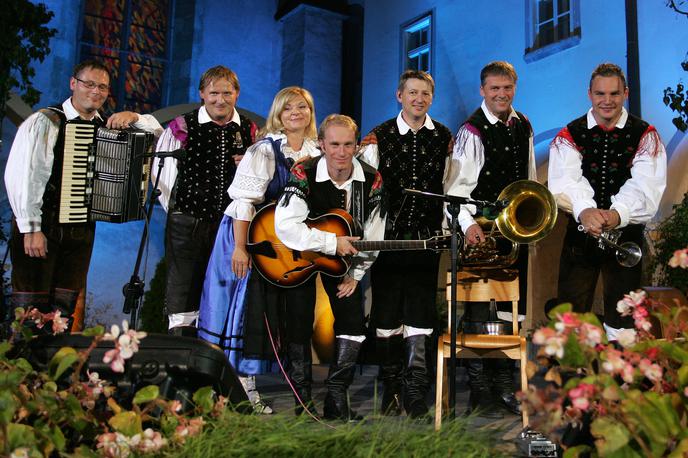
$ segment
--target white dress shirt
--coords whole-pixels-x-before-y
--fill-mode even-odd
[[[19,127],[10,151],[5,172],[5,182],[8,198],[21,233],[37,232],[41,231],[41,209],[43,202],[42,198],[52,170],[54,159],[54,149],[59,132],[59,127],[52,122],[46,115],[37,111],[24,121]],[[156,119],[151,115],[139,115],[139,120],[132,126],[153,133],[157,136],[162,132],[162,128]],[[69,98],[62,103],[62,109],[67,120],[77,119],[80,115]],[[102,119],[97,112],[93,116]]]
[[[272,142],[258,140],[254,145],[249,147],[237,168],[235,176],[227,192],[232,200],[224,213],[234,219],[251,221],[255,213],[255,205],[262,203],[265,198],[265,193],[274,175],[276,166]],[[321,154],[315,139],[305,138],[300,151],[295,151],[288,145],[286,135],[282,133],[270,133],[265,137],[274,140],[281,140],[280,148],[285,157],[298,161],[306,157],[316,157]]]
[[[641,138],[631,166],[631,177],[622,185],[617,194],[611,197],[611,209],[616,209],[620,217],[620,228],[630,224],[640,224],[648,222],[656,213],[666,184],[666,172],[667,164],[666,151],[656,131],[652,131]],[[559,134],[551,143],[548,170],[548,187],[553,194],[560,208],[572,214],[578,222],[581,211],[589,208],[598,208],[594,198],[594,189],[583,175],[582,164],[582,156],[574,144]],[[628,114],[625,107],[615,127],[622,129],[628,120]],[[587,129],[593,129],[597,124],[591,109],[587,113]]]
[[[457,134],[451,159],[446,175],[444,189],[446,194],[464,197],[469,197],[477,185],[481,170],[485,162],[484,147],[480,137],[463,125],[459,130]],[[459,223],[464,234],[469,227],[475,223],[474,216],[477,211],[475,205],[462,205],[458,218]],[[529,145],[528,179],[536,180],[536,166],[532,133],[530,134]],[[483,100],[481,108],[490,123],[494,125],[498,122],[504,122],[491,113]],[[513,106],[507,119],[507,123],[513,118],[520,119]]]
[[[178,172],[177,163],[177,159],[171,157],[163,158],[164,164],[158,185],[161,194],[159,198],[161,205],[166,212],[168,211],[170,195],[175,184]],[[156,151],[173,151],[183,147],[182,143],[174,136],[172,131],[168,125],[157,142]],[[213,121],[206,109],[205,106],[201,106],[198,112],[197,119],[199,124],[204,124]],[[159,159],[155,158],[153,162],[151,173],[151,180],[154,184],[158,171]],[[240,126],[241,120],[238,110],[234,109],[233,116],[226,124],[233,122]]]
[[[305,222],[309,214],[308,203],[295,194],[290,195],[288,206],[278,204],[275,216],[275,226],[276,234],[281,241],[291,249],[301,251],[315,251],[330,255],[336,255],[337,243],[337,235],[314,228],[309,228]],[[316,177],[317,182],[331,181],[336,188],[347,192],[347,211],[350,211],[351,191],[353,181],[365,182],[365,176],[362,168],[358,160],[353,158],[353,173],[347,181],[340,185],[331,180],[327,168],[327,164],[325,158],[317,162]],[[378,205],[364,223],[363,232],[365,240],[384,240],[385,218],[380,216],[380,207]],[[377,252],[360,252],[352,258],[352,265],[348,275],[359,282],[377,257]]]

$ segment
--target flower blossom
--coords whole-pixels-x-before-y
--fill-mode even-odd
[[[679,267],[684,269],[688,269],[688,247],[680,250],[676,250],[673,254],[668,263],[669,266],[673,268]]]
[[[111,325],[111,330],[103,335],[103,340],[115,342],[115,347],[104,354],[103,362],[110,365],[111,369],[115,372],[124,372],[124,368],[125,360],[130,359],[139,349],[140,339],[146,337],[147,333],[137,331],[129,328],[127,320],[122,322],[122,334],[120,328],[115,324]]]
[[[617,306],[616,309],[622,316],[626,316],[631,314],[635,308],[641,305],[645,302],[646,298],[646,292],[642,290],[632,291],[628,294],[623,296],[624,298],[617,302]]]
[[[582,411],[587,411],[590,406],[590,397],[594,396],[595,390],[595,386],[591,384],[582,383],[577,386],[569,390],[568,395],[571,400],[573,406],[578,409]]]
[[[622,347],[627,348],[632,346],[636,343],[637,339],[637,333],[635,329],[623,329],[618,332],[616,337],[618,342]]]
[[[30,449],[27,447],[20,447],[20,448],[13,449],[15,450],[10,454],[10,458],[29,458],[30,456]]]
[[[580,340],[584,343],[590,347],[594,348],[601,343],[603,331],[600,327],[593,325],[589,323],[582,323],[580,327]]]
[[[558,358],[563,358],[564,354],[564,346],[565,340],[563,336],[559,334],[553,329],[545,327],[537,330],[533,335],[533,343],[545,346],[545,353],[549,356],[554,356]]]
[[[138,452],[144,454],[153,453],[159,450],[167,444],[167,440],[161,436],[160,432],[154,430],[148,427],[143,433],[134,435],[130,440],[130,446]]]
[[[643,358],[638,365],[638,367],[644,376],[648,379],[653,382],[657,382],[662,379],[663,371],[662,367],[655,363],[652,363],[648,358]]]
[[[61,317],[61,311],[57,309],[52,315],[52,326],[53,334],[58,334],[62,333],[66,331],[68,327],[68,317]]]
[[[131,448],[128,437],[118,432],[107,433],[97,436],[97,451],[103,456],[109,458],[127,458],[131,453]]]

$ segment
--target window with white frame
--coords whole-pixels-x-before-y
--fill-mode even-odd
[[[402,27],[402,45],[403,51],[402,58],[404,70],[409,69],[431,72],[432,52],[432,15],[428,14],[403,26]]]
[[[528,42],[526,49],[526,54],[533,53],[539,54],[543,57],[576,44],[580,41],[581,32],[580,25],[580,5],[579,0],[529,0],[526,2],[527,8],[527,18]],[[538,50],[549,50],[544,52]]]

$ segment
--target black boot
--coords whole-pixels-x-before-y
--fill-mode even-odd
[[[177,326],[172,328],[168,329],[168,334],[171,335],[176,336],[191,337],[196,338],[198,329],[194,326]]]
[[[318,414],[313,403],[311,395],[312,373],[312,367],[311,344],[309,342],[304,344],[290,343],[287,344],[287,348],[288,364],[287,373],[295,391],[294,395],[295,403],[295,415],[301,415],[305,412],[304,404],[313,415],[318,416]]]
[[[492,391],[498,402],[508,411],[516,415],[521,415],[520,404],[515,395],[515,389],[513,375],[515,365],[515,361],[510,359],[496,359],[492,361],[492,375],[491,379],[493,380]]]
[[[466,364],[469,381],[470,392],[469,401],[469,406],[466,413],[468,414],[477,411],[479,416],[485,418],[496,419],[503,418],[502,412],[495,404],[484,369],[483,360],[474,358],[466,360]]]
[[[376,351],[378,359],[379,368],[378,381],[382,383],[383,389],[381,408],[381,414],[389,416],[397,416],[401,414],[401,397],[402,385],[404,346],[402,335],[394,335],[388,338],[382,338],[378,337],[376,340]]]
[[[327,419],[337,419],[347,421],[355,421],[363,419],[350,408],[347,393],[348,388],[353,380],[355,370],[355,366],[362,343],[353,340],[337,338],[335,344],[335,358],[330,367],[328,377],[326,380],[327,392],[324,405],[324,417]]]
[[[408,416],[414,419],[429,419],[428,414],[428,407],[426,401],[427,396],[430,386],[430,381],[429,370],[427,366],[426,350],[429,337],[424,335],[409,336],[405,339],[406,351],[406,368],[404,376],[404,408]]]
[[[68,326],[67,330],[71,331],[74,321],[73,313],[75,312],[77,300],[79,295],[79,291],[75,290],[60,288],[55,288],[53,292],[53,305],[55,309],[60,311],[62,317],[68,317]]]

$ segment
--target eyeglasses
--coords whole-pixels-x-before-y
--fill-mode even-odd
[[[74,77],[74,79],[83,84],[87,89],[91,90],[97,87],[97,89],[101,92],[105,92],[109,91],[110,86],[105,84],[99,84],[93,81],[87,81]]]

